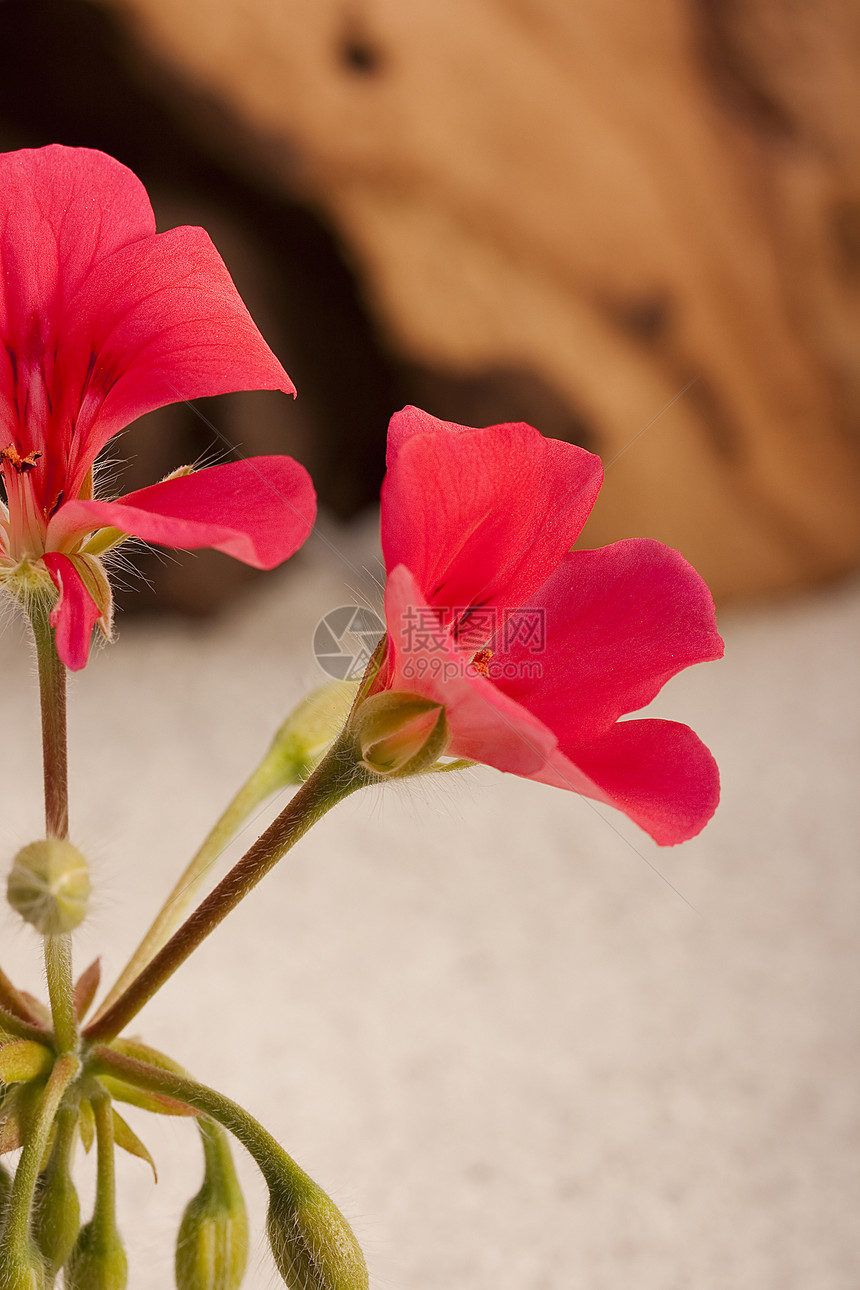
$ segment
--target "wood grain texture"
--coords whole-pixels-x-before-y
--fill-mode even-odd
[[[100,0],[129,23],[142,45],[188,89],[227,108],[268,174],[333,220],[395,353],[454,378],[509,369],[526,373],[556,393],[608,464],[607,484],[585,537],[593,545],[625,536],[652,535],[682,549],[721,595],[790,589],[850,568],[860,556],[860,79],[860,10],[837,0],[795,6],[784,0],[661,0],[647,6],[623,0],[298,0]]]

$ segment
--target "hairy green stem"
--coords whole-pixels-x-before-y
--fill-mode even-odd
[[[41,705],[46,836],[66,839],[69,823],[66,700],[66,669],[57,652],[54,634],[50,624],[50,601],[40,594],[30,603],[29,610],[36,648]],[[57,936],[45,936],[44,941],[45,966],[56,1039],[61,1050],[73,1050],[77,1041],[77,1025],[74,1004],[74,987],[70,933]]]
[[[55,1038],[59,1051],[73,1051],[77,1043],[77,1019],[74,1003],[74,985],[71,949],[71,934],[44,937],[44,956],[46,975],[53,1020]]]
[[[91,1096],[96,1128],[97,1150],[96,1197],[92,1223],[95,1245],[107,1245],[116,1230],[115,1155],[113,1112],[110,1096],[104,1090]]]
[[[107,1011],[180,926],[210,869],[255,810],[276,792],[301,783],[322,757],[347,718],[357,688],[354,683],[333,681],[311,692],[288,716],[275,733],[263,758],[222,814],[175,885],[145,936],[96,1012],[95,1021]]]
[[[219,1092],[188,1077],[134,1059],[105,1046],[93,1047],[90,1057],[93,1071],[110,1074],[137,1088],[162,1094],[179,1101],[209,1116],[235,1136],[254,1158],[267,1182],[281,1180],[286,1172],[300,1181],[306,1178],[309,1189],[317,1187],[267,1130],[246,1110]]]
[[[66,670],[57,653],[53,630],[49,622],[51,606],[47,599],[40,595],[34,599],[29,607],[36,648],[41,704],[46,835],[64,838],[68,836],[68,778],[66,712]]]
[[[176,883],[146,934],[99,1008],[94,1021],[107,1012],[142,969],[146,966],[180,926],[210,867],[222,853],[254,810],[266,800],[274,789],[283,785],[282,778],[273,784],[273,776],[264,761],[253,773],[228,805]]]
[[[9,1252],[14,1260],[27,1261],[30,1253],[30,1218],[36,1184],[52,1127],[65,1091],[81,1069],[81,1062],[72,1054],[66,1053],[57,1060],[49,1077],[21,1154],[11,1190],[2,1242],[4,1249]]]
[[[115,1002],[84,1030],[85,1038],[103,1040],[115,1037],[198,946],[262,879],[311,826],[339,801],[372,781],[372,777],[360,768],[350,738],[341,737],[281,813]]]

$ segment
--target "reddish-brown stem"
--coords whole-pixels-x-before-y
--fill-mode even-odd
[[[354,751],[347,742],[338,741],[294,796],[284,810],[111,1006],[84,1030],[85,1039],[106,1041],[116,1037],[128,1023],[195,949],[241,901],[317,820],[339,801],[372,780],[357,767]]]

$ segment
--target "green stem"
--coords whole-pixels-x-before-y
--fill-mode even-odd
[[[265,761],[253,773],[231,801],[210,832],[175,885],[144,937],[99,1008],[94,1021],[98,1020],[113,1004],[180,926],[187,910],[196,896],[208,870],[226,848],[253,811],[267,799],[273,791],[285,783],[279,775],[276,783],[268,765]]]
[[[97,1155],[96,1195],[92,1223],[94,1243],[97,1247],[108,1246],[113,1239],[116,1228],[115,1165],[115,1150],[112,1106],[110,1096],[103,1090],[91,1096],[96,1128]]]
[[[55,1118],[66,1089],[80,1071],[81,1063],[73,1054],[66,1053],[57,1060],[49,1077],[21,1154],[10,1195],[2,1246],[12,1257],[13,1261],[26,1262],[30,1257],[30,1217],[37,1179]]]
[[[359,767],[353,745],[349,737],[341,737],[294,796],[283,811],[115,1002],[84,1030],[86,1038],[103,1040],[115,1037],[197,947],[243,899],[312,825],[339,801],[372,781],[372,777]]]
[[[50,624],[50,603],[45,596],[37,596],[28,607],[36,646],[41,706],[46,836],[67,838],[69,823],[66,700],[66,670],[57,652],[54,634]],[[44,937],[45,968],[56,1038],[61,1051],[72,1050],[77,1042],[77,1023],[74,1005],[74,987],[70,934]]]
[[[275,734],[262,760],[229,804],[175,885],[142,941],[97,1011],[94,1021],[107,1011],[180,926],[210,869],[258,806],[281,789],[299,784],[319,761],[345,723],[356,692],[355,683],[331,682],[310,693],[286,719]]]
[[[57,653],[53,630],[50,625],[50,604],[45,597],[41,596],[34,599],[30,607],[30,617],[36,646],[41,705],[46,835],[64,838],[68,836],[68,783],[66,709],[66,670]]]
[[[53,1019],[55,1039],[60,1052],[73,1051],[77,1043],[77,1019],[74,1003],[74,982],[73,978],[70,933],[56,936],[44,935],[44,957],[48,989]]]
[[[148,1064],[126,1056],[107,1047],[97,1046],[92,1050],[91,1059],[95,1070],[111,1074],[138,1088],[166,1095],[206,1114],[233,1134],[254,1158],[267,1182],[281,1181],[286,1174],[293,1177],[299,1186],[306,1180],[308,1190],[316,1190],[316,1186],[267,1130],[246,1110],[219,1092],[192,1079]]]

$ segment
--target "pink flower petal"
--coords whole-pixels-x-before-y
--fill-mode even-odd
[[[46,514],[79,491],[98,450],[118,431],[146,411],[175,401],[243,389],[280,389],[294,394],[292,382],[257,330],[208,236],[201,229],[181,228],[157,236],[152,211],[143,186],[126,167],[97,151],[55,146],[0,155],[0,249],[4,287],[0,299],[0,445],[14,444],[21,455],[42,454],[31,483]]]
[[[55,145],[0,154],[0,233],[5,291],[0,294],[0,332],[5,340],[25,338],[33,316],[54,317],[58,304],[72,297],[95,265],[121,247],[155,234],[155,220],[145,189],[135,175],[118,161],[96,150]]]
[[[43,560],[59,593],[59,599],[50,616],[50,623],[54,627],[57,651],[62,662],[72,670],[81,670],[87,663],[92,629],[102,615],[99,608],[87,590],[81,575],[67,556],[52,551],[43,555]]]
[[[528,610],[512,616],[502,631],[513,644],[506,650],[502,639],[493,643],[499,688],[530,710],[557,734],[562,744],[584,743],[607,731],[620,716],[648,705],[669,678],[692,664],[722,658],[723,644],[717,631],[713,601],[704,581],[679,553],[653,540],[629,540],[596,550],[574,552],[566,556],[551,577],[529,601]],[[528,626],[527,612],[542,615],[545,640],[535,653],[535,642],[515,639],[517,625]]]
[[[55,367],[69,322],[67,306],[97,265],[124,245],[154,236],[155,221],[146,192],[139,180],[119,162],[95,150],[55,146],[0,154],[0,254],[4,284],[0,298],[0,447],[15,444],[22,455],[45,451],[54,427],[73,425],[89,354],[69,386],[55,381]],[[49,506],[48,492],[62,486],[56,453],[50,464],[44,460],[40,471],[48,476],[41,491]]]
[[[166,480],[111,502],[74,500],[61,507],[49,526],[49,541],[56,545],[100,527],[111,527],[154,543],[187,549],[212,547],[257,568],[271,569],[292,555],[310,534],[316,511],[315,494],[307,471],[290,457],[280,456],[249,458]]]
[[[469,659],[453,647],[444,634],[432,642],[425,642],[414,629],[416,610],[422,619],[430,612],[410,571],[400,565],[389,574],[386,590],[386,614],[389,636],[389,658],[383,683],[386,689],[420,694],[444,705],[452,736],[450,753],[528,777],[539,770],[555,750],[557,742],[549,729],[469,667]]]
[[[507,610],[521,605],[542,585],[578,536],[599,491],[603,471],[598,457],[572,445],[546,438],[529,425],[509,424],[474,430],[438,420],[412,407],[394,416],[390,429],[390,467],[382,492],[382,545],[388,570],[402,563],[411,570],[427,604],[451,609],[484,606]]]
[[[64,377],[83,391],[75,436],[70,447],[68,495],[74,494],[100,448],[118,431],[144,413],[169,403],[244,389],[276,389],[295,394],[293,383],[258,331],[210,239],[203,229],[184,226],[123,248],[94,268],[69,306],[69,325],[62,350]]]
[[[651,835],[660,846],[680,843],[698,834],[711,818],[719,802],[719,774],[716,762],[704,744],[688,726],[670,721],[649,719],[620,722],[599,738],[577,746],[565,746],[552,757],[550,763],[530,777],[557,787],[568,788],[616,807]],[[583,774],[593,782],[592,792],[580,787]]]

